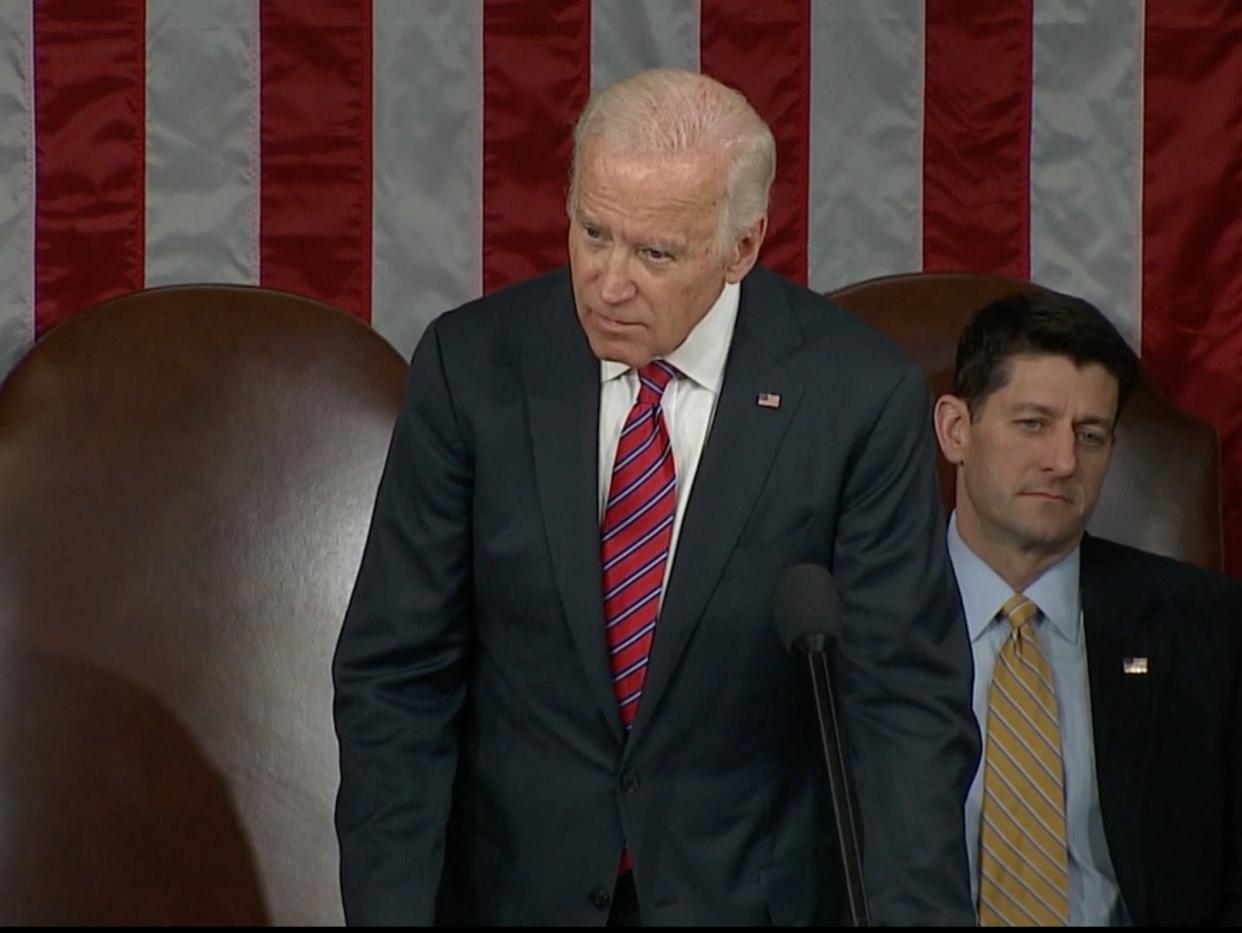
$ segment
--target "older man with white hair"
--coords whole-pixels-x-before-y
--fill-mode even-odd
[[[334,662],[342,777],[337,814],[346,918],[352,923],[570,924],[802,924],[841,921],[847,914],[835,824],[806,666],[784,651],[773,623],[773,594],[784,569],[807,561],[831,568],[841,596],[843,632],[834,668],[861,823],[864,869],[873,920],[901,923],[972,923],[961,806],[980,751],[970,704],[971,659],[946,552],[934,476],[927,382],[887,341],[820,297],[757,267],[776,163],[772,133],[740,94],[703,75],[663,70],[643,73],[597,92],[578,122],[568,204],[570,266],[447,312],[429,327],[412,359],[406,404],[394,432],[363,560]]]

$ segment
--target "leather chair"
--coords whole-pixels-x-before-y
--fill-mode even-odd
[[[1128,400],[1119,421],[1117,447],[1089,531],[1100,536],[1221,571],[1223,563],[1219,441],[1213,427],[1176,409],[1144,374]],[[828,296],[891,336],[927,374],[935,397],[951,391],[957,339],[972,315],[995,298],[1040,287],[1030,282],[997,276],[960,273],[912,273],[873,279],[834,291]],[[948,512],[954,501],[954,468],[941,457],[936,460],[943,504]]]
[[[191,286],[138,292],[83,312],[36,344],[0,389],[0,918],[12,924],[340,924],[342,920],[332,810],[339,771],[331,715],[330,659],[355,576],[392,425],[401,405],[406,363],[381,337],[345,313],[297,296],[247,287]]]

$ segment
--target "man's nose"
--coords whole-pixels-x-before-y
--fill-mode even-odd
[[[636,287],[630,272],[629,258],[623,249],[614,245],[608,252],[605,258],[601,284],[601,299],[608,304],[620,304],[633,298],[636,292]]]
[[[1073,475],[1077,467],[1077,432],[1073,425],[1067,425],[1050,432],[1045,450],[1045,469],[1057,476],[1067,477]]]

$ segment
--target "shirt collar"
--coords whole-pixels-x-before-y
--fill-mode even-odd
[[[719,393],[740,301],[740,283],[726,283],[715,303],[675,350],[662,359],[699,385],[715,394]],[[606,383],[630,371],[631,367],[621,362],[601,360],[601,383]]]
[[[1012,594],[1012,588],[963,541],[958,531],[955,511],[950,520],[947,536],[948,549],[958,581],[971,642],[976,641],[995,618],[1000,607]],[[1081,628],[1079,586],[1080,548],[1076,548],[1047,570],[1025,589],[1024,594],[1037,605],[1052,629],[1071,644],[1078,644]]]

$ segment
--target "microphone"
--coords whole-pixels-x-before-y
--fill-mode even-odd
[[[840,604],[831,575],[825,567],[807,563],[787,568],[777,585],[774,601],[774,617],[781,640],[787,649],[806,656],[811,670],[823,752],[826,764],[852,922],[856,926],[868,926],[870,918],[862,875],[856,824],[839,737],[828,660],[840,632]]]

